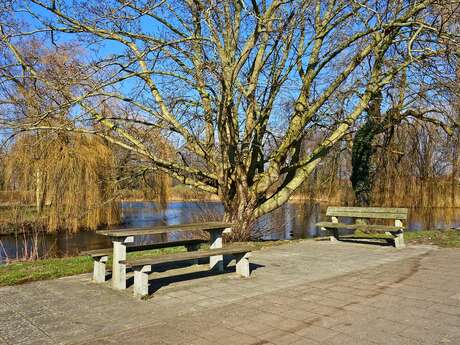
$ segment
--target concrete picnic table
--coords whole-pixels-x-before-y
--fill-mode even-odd
[[[170,233],[175,232],[194,232],[205,231],[210,233],[210,249],[222,248],[222,237],[224,233],[231,233],[231,228],[235,224],[224,222],[207,222],[205,223],[194,223],[164,226],[160,226],[149,228],[118,229],[110,230],[103,230],[97,231],[97,234],[107,236],[112,240],[113,246],[113,258],[112,281],[112,288],[119,290],[126,289],[126,265],[119,262],[126,260],[126,243],[134,243],[134,237],[139,236]],[[210,268],[223,273],[223,255],[210,256]]]

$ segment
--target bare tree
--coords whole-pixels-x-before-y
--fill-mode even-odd
[[[418,130],[425,127],[423,123],[430,124],[443,130],[447,135],[449,141],[455,142],[458,138],[458,128],[460,124],[455,106],[455,100],[457,89],[458,44],[454,43],[441,35],[438,39],[445,45],[445,49],[440,50],[438,55],[433,55],[428,59],[416,61],[404,68],[399,76],[376,92],[371,99],[369,105],[363,113],[363,123],[359,125],[353,138],[352,155],[352,167],[351,180],[357,204],[363,206],[371,205],[376,176],[390,165],[395,166],[391,160],[400,161],[403,155],[408,153],[407,149],[400,147],[397,155],[392,154],[393,137],[397,127],[411,122]],[[445,7],[433,6],[433,11],[439,15],[441,25],[449,25],[454,29],[458,26],[459,4],[447,3]],[[430,140],[433,136],[425,135],[431,131],[422,131],[422,138]],[[400,54],[400,52],[391,52],[385,59],[392,64],[391,54]],[[456,163],[452,162],[452,177],[456,174]],[[411,54],[411,49],[402,53]],[[429,142],[430,148],[435,148]]]
[[[257,218],[281,206],[308,177],[327,153],[343,138],[377,92],[410,65],[439,55],[444,48],[441,39],[452,39],[449,25],[439,18],[434,10],[443,1],[310,1],[306,0],[240,1],[187,0],[183,1],[128,1],[68,2],[32,0],[12,6],[14,10],[29,18],[27,32],[5,23],[2,27],[2,40],[22,75],[25,71],[36,82],[56,87],[55,81],[42,77],[16,46],[22,37],[33,35],[58,46],[76,36],[94,55],[87,58],[86,70],[92,77],[71,87],[62,106],[70,107],[77,130],[90,132],[139,155],[150,162],[148,168],[166,172],[183,183],[218,195],[224,204],[226,220],[238,223],[236,234],[240,239],[248,238],[250,225]],[[132,123],[160,131],[176,144],[177,157],[170,159],[160,158],[150,141],[138,135]],[[108,102],[132,109],[132,116],[106,116],[102,110]],[[51,126],[25,120],[20,125],[35,129],[67,130],[65,125]],[[302,140],[311,133],[322,137],[313,148],[303,150]],[[338,111],[337,102],[345,102],[346,106]],[[85,126],[86,121],[92,121],[92,127]],[[53,115],[47,112],[42,117]]]

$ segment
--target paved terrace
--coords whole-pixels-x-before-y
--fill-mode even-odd
[[[134,300],[130,290],[123,292],[112,291],[108,286],[91,283],[88,275],[84,275],[11,287],[0,288],[0,344],[79,344],[83,345],[124,344],[251,344],[255,345],[272,344],[385,344],[460,344],[460,250],[438,249],[430,247],[412,247],[402,250],[386,247],[352,244],[306,241],[269,248],[255,253],[251,261],[257,265],[250,279],[239,278],[231,273],[212,277],[201,273],[207,266],[175,270],[182,282],[166,277],[159,280],[153,297],[146,301]]]

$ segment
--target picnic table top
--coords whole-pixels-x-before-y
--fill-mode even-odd
[[[160,234],[172,232],[195,231],[202,231],[223,230],[227,228],[231,228],[235,223],[221,222],[206,222],[204,223],[196,223],[182,224],[163,226],[159,226],[148,228],[117,229],[109,230],[102,230],[95,232],[98,234],[113,237],[123,237],[141,235],[145,235]]]

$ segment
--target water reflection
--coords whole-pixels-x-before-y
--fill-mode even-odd
[[[324,235],[314,225],[317,221],[326,220],[325,213],[328,205],[324,204],[307,202],[289,203],[258,220],[253,227],[253,238],[268,240],[306,238]],[[223,212],[223,206],[217,202],[171,202],[165,211],[159,210],[156,204],[151,202],[124,202],[122,206],[123,227],[129,228],[162,225],[170,225],[221,219]],[[38,255],[43,256],[58,257],[77,254],[81,250],[102,248],[112,246],[107,237],[84,231],[75,234],[62,232],[54,234],[39,234],[36,241],[31,241],[30,236],[0,236],[0,263],[7,257],[11,258],[22,257],[25,252],[31,253],[34,249],[32,243],[37,243]],[[427,229],[460,228],[460,208],[417,208],[409,211],[408,231]],[[178,233],[169,235],[147,236],[137,239],[137,243],[148,243],[160,241],[176,240],[185,237],[190,237],[191,234]]]
[[[169,203],[167,209],[162,211],[158,207],[156,203],[150,202],[124,202],[122,205],[122,213],[123,225],[128,228],[153,226],[162,225],[173,225],[210,220],[221,219],[223,212],[223,206],[218,202],[173,202]]]
[[[33,235],[17,234],[19,235],[4,235],[0,236],[0,263],[4,261],[8,258],[11,259],[35,256],[42,257],[60,257],[74,255],[86,248],[93,249],[102,248],[111,246],[111,242],[104,236],[97,235],[93,232],[85,231],[75,233],[62,232],[56,233],[40,233]]]
[[[460,208],[453,207],[443,208],[439,207],[433,208],[425,207],[427,208],[423,208],[411,209],[409,212],[409,230],[415,231],[422,230],[431,229],[429,230],[452,228],[460,229]]]

